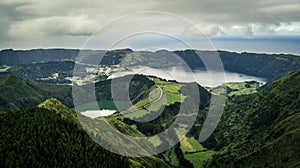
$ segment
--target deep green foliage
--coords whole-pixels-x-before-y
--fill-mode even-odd
[[[19,78],[15,76],[11,75],[8,75],[0,77],[0,112],[9,111],[15,111],[23,108],[28,107],[39,104],[47,99],[52,98],[56,98],[64,104],[69,107],[73,107],[72,91],[72,87],[68,85],[56,85],[40,84]],[[125,85],[129,85],[129,96],[134,103],[145,97],[149,92],[154,83],[144,76],[138,75],[133,76],[126,76],[121,78],[115,79],[117,84],[119,85],[118,88],[125,88]],[[91,85],[95,85],[95,91],[88,93],[84,92],[82,96],[90,97],[92,93],[96,92],[96,96],[97,100],[112,100],[111,91],[111,80],[104,80]],[[130,78],[133,77],[131,83],[125,83],[123,82],[126,78]],[[80,86],[83,87],[91,87],[88,85],[86,86]],[[85,102],[88,103],[88,97]]]
[[[300,165],[300,131],[299,115],[300,103],[300,70],[291,73],[277,80],[259,92],[254,94],[229,97],[226,106],[224,113],[218,127],[213,134],[203,145],[207,148],[218,151],[211,160],[204,162],[206,167],[296,167]],[[137,167],[158,167],[163,162],[156,158],[125,158],[106,151],[93,142],[78,124],[75,113],[51,99],[49,102],[36,107],[12,113],[6,113],[0,114],[1,130],[0,151],[0,167],[66,167],[76,163],[80,167],[116,167],[121,165]],[[38,84],[9,75],[0,77],[0,111],[14,111],[26,107],[38,104],[51,97],[57,98],[69,107],[72,107],[71,86],[51,85]],[[55,72],[53,68],[62,72],[62,77],[67,76],[71,71],[74,59],[79,50],[70,51],[66,50],[34,50],[33,54],[28,51],[15,51],[7,50],[0,53],[0,64],[18,65],[10,70],[23,77],[36,78],[47,77]],[[272,79],[300,67],[299,57],[288,55],[276,55],[241,53],[242,54],[219,51],[225,70]],[[163,113],[156,119],[146,123],[136,122],[126,118],[122,120],[110,119],[111,124],[122,132],[140,136],[157,134],[172,124],[175,119],[181,104],[176,102],[166,107]],[[147,97],[154,83],[143,76],[135,76],[130,85],[130,99],[135,103]],[[197,139],[207,114],[210,94],[200,86],[201,102],[196,122],[188,134]],[[111,100],[111,80],[95,83],[96,89],[96,96],[98,100]],[[109,57],[104,57],[102,64],[109,65],[117,64],[133,52],[129,50],[109,51]],[[174,52],[182,58],[194,69],[204,69],[203,64],[198,60],[192,50]],[[172,149],[178,160],[178,166],[191,166],[180,148],[180,143]],[[93,57],[87,57],[83,62],[94,62],[98,57],[96,53]],[[126,84],[118,81],[118,88],[126,88]],[[190,103],[194,100],[187,97],[183,103]],[[61,61],[58,65],[47,61]],[[42,53],[47,53],[45,59],[41,59]],[[158,139],[163,143],[169,143],[163,139]],[[159,51],[164,55],[168,51]],[[45,61],[49,63],[31,63]],[[172,63],[165,61],[168,65]],[[204,55],[210,52],[203,52]],[[25,63],[30,65],[20,65]],[[53,82],[63,82],[58,80]],[[137,130],[133,127],[127,125],[135,126]]]
[[[299,56],[279,54],[266,54],[248,53],[244,52],[240,54],[232,52],[218,51],[222,61],[224,68],[229,71],[234,72],[250,75],[267,78],[268,79],[273,79],[285,74],[285,73],[296,70],[300,68],[300,58]]]
[[[76,115],[75,111],[69,109],[55,99],[50,99],[35,107],[11,113],[4,113],[0,114],[0,138],[0,166],[3,167],[100,167],[115,168],[124,167],[169,167],[156,157],[132,158],[126,157],[115,154],[106,150],[93,141],[82,128]],[[125,127],[125,123],[118,123],[114,122],[113,125],[117,124],[119,127],[123,125]],[[136,130],[132,130],[134,135]]]
[[[47,99],[54,97],[65,104],[69,107],[73,106],[71,95],[71,86],[58,85],[54,85],[38,84],[37,83],[21,79],[12,75],[9,75],[0,77],[0,112],[7,111],[15,111],[23,108],[28,107],[39,104]]]
[[[150,89],[154,84],[154,82],[150,80],[146,77],[141,75],[129,75],[122,77],[113,79],[114,85],[113,87],[119,92],[115,94],[115,96],[113,100],[112,93],[112,80],[107,80],[98,82],[94,84],[91,84],[80,86],[78,90],[82,87],[82,94],[80,90],[78,95],[82,96],[81,98],[82,100],[86,100],[87,101],[82,103],[88,103],[90,98],[88,98],[93,96],[94,92],[96,92],[96,98],[98,101],[103,100],[125,101],[129,101],[127,97],[128,96],[123,96],[129,94],[129,97],[133,104],[134,104],[140,100],[145,98],[149,93],[152,90]],[[91,91],[88,93],[85,91],[90,89],[88,88],[93,88],[89,85],[94,85],[95,87],[95,91]],[[130,88],[127,91],[126,88]],[[82,98],[85,97],[87,98]]]
[[[180,143],[179,143],[175,145],[175,152],[177,155],[177,157],[179,161],[179,163],[182,167],[187,168],[192,168],[194,167],[192,163],[188,160],[184,158],[184,155],[181,149],[180,148]]]
[[[0,127],[0,151],[0,163],[1,167],[123,167],[129,167],[130,163],[127,158],[108,152],[90,139],[77,122],[63,117],[61,116],[70,116],[72,112],[76,115],[74,111],[65,111],[65,107],[54,102],[48,105],[52,106],[56,103],[56,106],[49,109],[44,108],[45,106],[40,107],[35,107],[12,113],[4,113],[0,115],[1,126]],[[53,100],[50,101],[45,103],[53,102]]]
[[[233,167],[296,167],[300,165],[300,124],[299,120],[300,98],[300,69],[283,77],[275,81],[266,89],[255,94],[243,96],[233,96],[228,103],[218,128],[205,144],[208,147],[213,147],[217,150],[220,150],[207,165],[209,167],[214,166],[221,167],[226,165]]]

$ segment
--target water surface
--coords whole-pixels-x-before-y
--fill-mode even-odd
[[[117,111],[115,110],[108,110],[104,109],[102,110],[88,110],[80,113],[83,115],[91,118],[103,117],[111,115]]]
[[[202,86],[213,87],[219,86],[220,85],[224,83],[233,82],[253,81],[257,81],[261,83],[266,83],[267,81],[266,79],[254,76],[253,76],[237,73],[226,71],[222,72],[216,71],[208,71],[210,72],[198,70],[196,71],[189,71],[181,67],[170,67],[163,69],[158,69],[147,67],[136,67],[129,70],[131,71],[118,72],[114,73],[108,78],[111,79],[131,74],[135,74],[150,75],[158,77],[163,79],[170,80],[175,80],[179,82],[196,82]]]

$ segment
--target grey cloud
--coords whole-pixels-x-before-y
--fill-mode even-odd
[[[223,29],[223,27],[215,25],[194,25],[196,26],[192,27],[185,32],[187,35],[198,36],[205,36],[209,37],[215,35],[221,34],[222,35],[226,35],[226,34]]]
[[[50,36],[55,35],[53,36],[66,35],[83,35],[87,36],[92,34],[95,30],[95,25],[97,25],[95,21],[88,18],[84,16],[80,16],[74,17],[67,16],[65,17],[51,17],[28,20],[16,22],[11,25],[8,33],[11,37],[24,39],[33,37],[34,38],[38,38]],[[28,34],[32,34],[35,36],[28,36]]]
[[[10,30],[10,25],[16,22],[33,18],[38,16],[35,14],[27,14],[21,11],[16,10],[18,7],[29,4],[30,3],[24,2],[14,2],[6,1],[6,3],[0,3],[0,24],[1,22],[0,31],[0,37],[2,45],[5,44],[11,45],[8,43],[12,43],[9,41],[11,40],[9,35],[8,34],[9,28]]]
[[[253,27],[250,26],[246,27],[245,36],[243,37],[248,38],[252,38],[254,33],[253,34],[252,28]]]
[[[251,22],[282,22],[293,21],[296,17],[299,22],[300,10],[300,1],[296,0],[287,1],[277,0],[266,0],[262,1],[244,0],[220,0],[200,1],[192,0],[182,1],[176,0],[177,5],[169,9],[175,12],[186,16],[190,16],[190,18],[195,18],[200,19],[207,22]]]
[[[208,1],[188,0],[183,1],[181,0],[165,1],[157,0],[148,1],[144,0],[125,0],[121,1],[113,0],[108,1],[102,0],[79,1],[67,0],[63,1],[59,0],[44,1],[24,0],[12,0],[8,1],[0,0],[0,20],[1,24],[0,31],[0,37],[2,41],[9,41],[12,43],[16,40],[30,40],[32,35],[36,38],[67,36],[89,36],[97,28],[117,17],[134,12],[145,11],[161,11],[174,13],[184,17],[190,20],[197,25],[207,25],[202,29],[208,36],[240,33],[244,38],[249,38],[258,33],[281,33],[284,31],[292,32],[298,30],[293,28],[295,22],[300,23],[300,0],[266,0],[262,1],[244,0],[212,0]],[[174,26],[166,20],[166,25],[173,29]],[[132,24],[121,28],[128,29],[136,25]],[[190,33],[198,34],[200,33],[192,29]],[[235,26],[240,28],[236,29],[231,28]],[[142,19],[135,21],[142,21]]]
[[[300,1],[296,0],[289,0],[285,1],[273,0],[258,1],[248,0],[212,0],[208,1],[188,0],[183,1],[181,0],[166,1],[156,0],[150,1],[142,0],[138,1],[130,0],[117,1],[117,0],[104,1],[92,0],[88,2],[80,1],[73,1],[67,0],[65,1],[55,0],[49,1],[30,1],[25,5],[20,6],[16,9],[36,14],[48,16],[58,15],[60,16],[82,14],[89,15],[90,17],[102,15],[109,19],[123,14],[147,10],[155,10],[175,13],[186,17],[195,22],[212,22],[216,23],[233,22],[285,22],[299,20],[300,12]]]

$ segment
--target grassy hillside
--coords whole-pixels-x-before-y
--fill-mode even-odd
[[[235,96],[251,94],[255,93],[259,90],[260,90],[262,89],[260,88],[265,86],[263,84],[256,81],[246,81],[244,82],[233,82],[225,83],[223,86],[221,86],[211,89],[212,88],[208,88],[212,94],[216,94],[217,95],[223,93],[224,85],[225,85],[226,90],[227,94],[227,96]]]
[[[132,126],[144,134],[148,136],[153,135],[159,133],[163,131],[171,125],[177,117],[178,112],[182,104],[188,105],[189,103],[193,102],[194,97],[193,92],[189,92],[184,94],[184,96],[180,89],[187,89],[191,86],[188,84],[180,84],[174,81],[166,81],[156,78],[152,78],[156,85],[160,87],[168,100],[164,99],[161,100],[162,102],[160,106],[165,105],[165,107],[160,115],[156,118],[148,122],[138,122],[134,121],[129,118],[119,117],[125,123]],[[170,165],[177,167],[197,167],[202,166],[203,160],[210,158],[213,153],[212,151],[208,151],[202,147],[202,146],[193,136],[189,136],[183,138],[180,143],[176,144],[175,146],[159,155],[166,162]],[[200,96],[200,104],[199,109],[195,109],[201,113],[206,114],[206,109],[209,104],[210,93],[205,89],[198,85]],[[151,141],[154,146],[158,146],[162,145],[166,143],[170,143],[168,139],[164,139],[155,135]],[[142,117],[146,118],[152,114],[149,114],[157,112],[152,108],[153,111],[148,110],[146,114],[140,115],[141,111],[134,112],[129,116],[133,116],[137,118]],[[184,128],[185,126],[185,122],[190,122],[189,120],[187,121],[182,121],[179,127]],[[137,103],[138,105],[143,104],[144,100]],[[174,131],[180,131],[176,129],[172,131],[172,129],[167,132]],[[150,109],[147,105],[144,109]],[[192,108],[190,108],[189,111],[195,110]],[[199,124],[199,120],[195,122]],[[138,115],[134,114],[138,112]]]
[[[283,77],[275,81],[266,89],[255,94],[243,96],[237,96],[229,101],[217,130],[206,143],[209,144],[213,143],[216,150],[220,150],[207,165],[207,167],[216,166],[249,167],[295,167],[300,166],[300,124],[299,120],[300,98],[300,69]]]
[[[129,109],[131,112],[125,115],[127,117],[132,119],[133,118],[137,118],[142,117],[150,113],[154,113],[158,111],[164,106],[169,106],[175,103],[182,103],[184,100],[185,96],[184,96],[180,93],[180,89],[181,85],[174,81],[167,81],[154,77],[149,77],[150,81],[154,82],[155,86],[152,87],[148,97],[146,97],[137,102],[134,106]],[[125,113],[127,113],[126,110]]]

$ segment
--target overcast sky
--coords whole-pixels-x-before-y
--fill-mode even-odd
[[[140,25],[137,23],[146,21],[150,24],[157,24],[158,27],[162,26],[170,31],[181,33],[181,35],[188,35],[190,40],[199,35],[198,29],[211,39],[212,45],[218,49],[238,51],[279,52],[300,54],[299,44],[300,40],[300,0],[265,0],[261,1],[245,0],[211,0],[207,1],[195,0],[174,0],[170,1],[154,0],[122,0],[118,1],[114,0],[87,0],[83,1],[59,0],[42,0],[38,1],[30,0],[0,0],[0,40],[1,38],[0,48],[28,49],[33,48],[82,48],[90,36],[97,30],[103,26],[107,26],[112,20],[131,13],[147,11],[155,11],[168,12],[177,15],[186,19],[194,24],[188,29],[188,33],[182,33],[176,24],[163,15],[157,15],[153,16],[149,15],[132,17],[126,19],[132,21],[129,23],[123,22],[114,28],[118,32],[126,31]],[[147,35],[147,37],[140,36],[119,44],[118,47],[130,47],[135,49],[150,48],[157,48],[163,44],[163,48],[173,49],[182,48],[178,45],[174,45],[172,40]],[[106,39],[110,38],[111,34],[102,34],[101,38]]]

